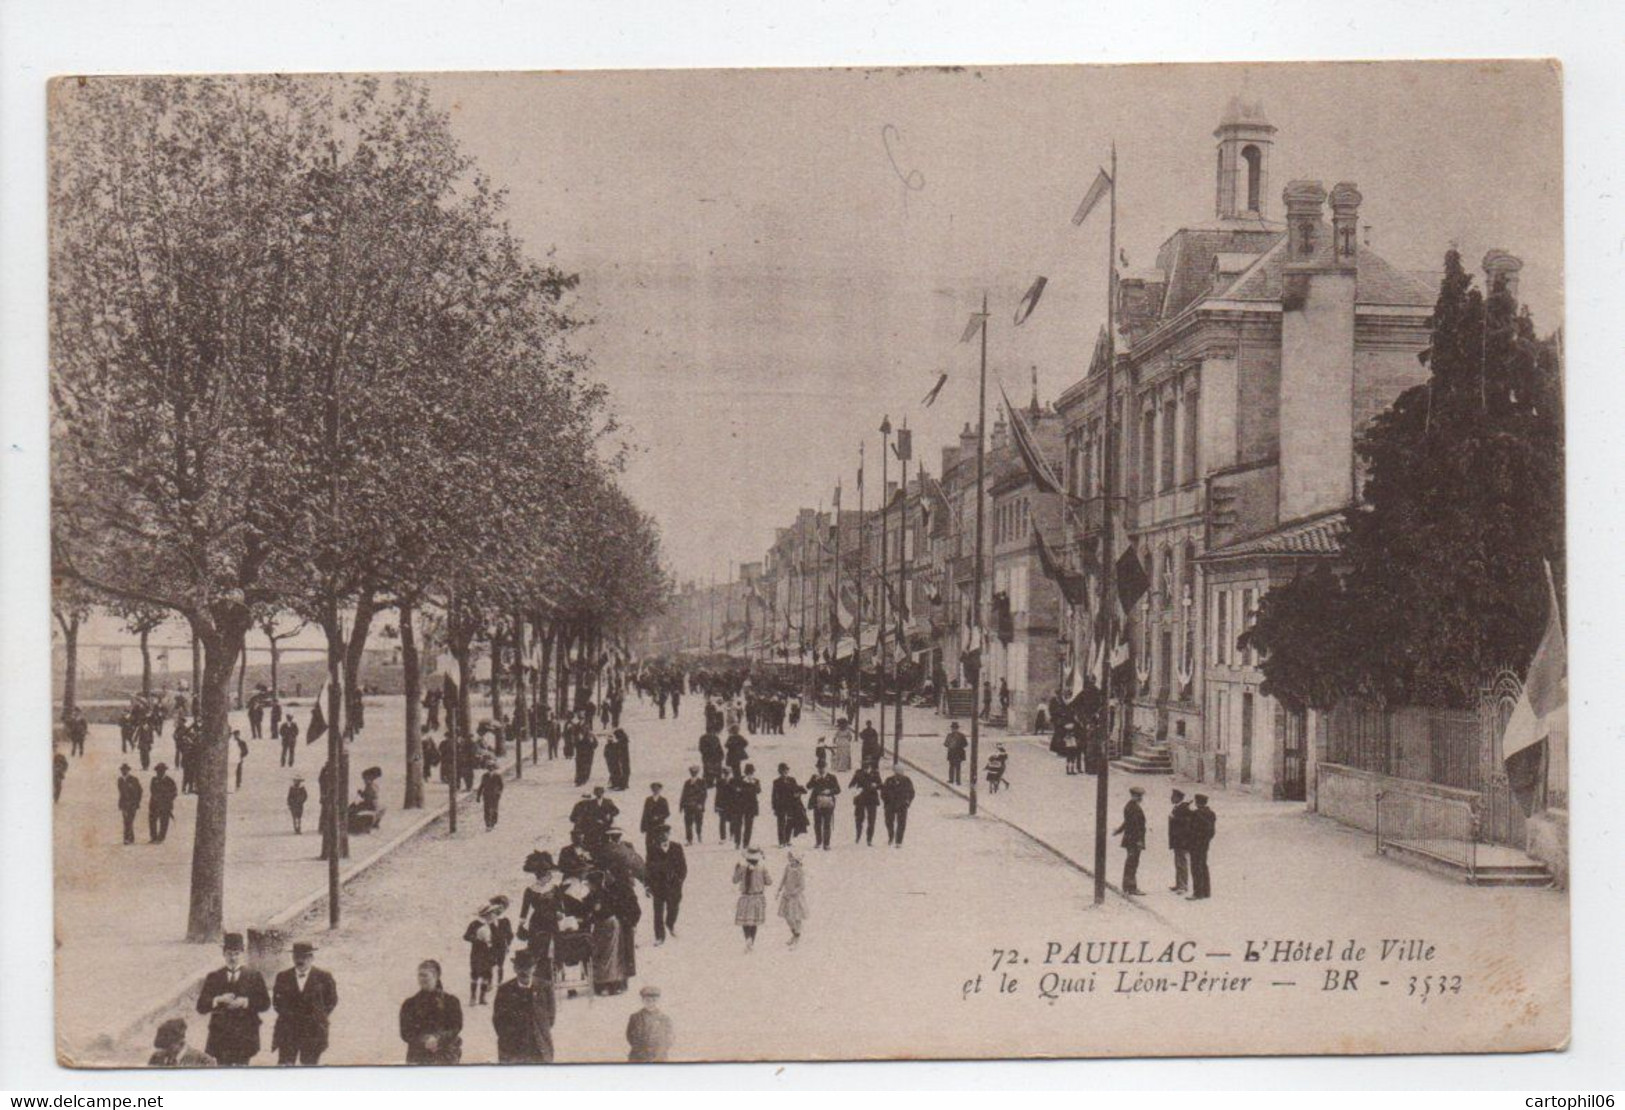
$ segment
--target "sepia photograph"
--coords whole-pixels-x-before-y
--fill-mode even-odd
[[[1563,75],[1557,61],[1527,60],[52,75],[47,92],[52,905],[55,1058],[68,1069],[1525,1053],[1564,1050],[1571,1034]]]

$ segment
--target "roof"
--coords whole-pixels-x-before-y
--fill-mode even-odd
[[[1436,302],[1437,292],[1418,277],[1396,268],[1371,250],[1361,247],[1356,254],[1356,303],[1366,305],[1396,305],[1431,309]],[[1243,301],[1280,301],[1282,294],[1282,279],[1287,259],[1286,236],[1282,235],[1275,244],[1229,287],[1215,295],[1217,299]],[[1331,228],[1322,220],[1315,238],[1316,251],[1308,261],[1315,265],[1330,265],[1333,246]]]
[[[1200,558],[1203,562],[1248,557],[1335,557],[1342,553],[1342,539],[1347,530],[1344,511],[1339,509],[1282,525],[1266,533],[1206,553]]]
[[[1227,221],[1200,228],[1186,227],[1175,233],[1163,246],[1158,261],[1167,276],[1166,291],[1158,318],[1165,320],[1173,318],[1189,306],[1213,292],[1213,262],[1218,255],[1262,254],[1285,237],[1280,225],[1263,220]]]

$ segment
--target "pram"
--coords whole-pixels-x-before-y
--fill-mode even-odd
[[[552,981],[556,994],[570,999],[582,994],[592,997],[592,936],[590,930],[578,929],[561,932],[554,938],[554,958],[552,968]]]

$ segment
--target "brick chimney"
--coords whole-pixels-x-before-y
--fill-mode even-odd
[[[1330,203],[1332,211],[1334,256],[1339,266],[1351,267],[1356,264],[1358,247],[1358,212],[1362,196],[1353,182],[1338,182],[1330,192]]]
[[[1519,274],[1523,266],[1522,260],[1509,252],[1496,248],[1487,252],[1482,261],[1482,266],[1485,276],[1486,293],[1493,292],[1498,279],[1504,279],[1508,294],[1516,301],[1518,292]]]
[[[1289,240],[1287,265],[1312,262],[1322,244],[1318,242],[1324,205],[1327,194],[1319,181],[1298,180],[1289,183],[1283,192],[1283,200],[1286,208]]]

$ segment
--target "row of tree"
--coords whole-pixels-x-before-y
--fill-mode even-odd
[[[462,672],[465,698],[476,644],[497,637],[525,652],[527,631],[558,657],[619,635],[665,599],[656,528],[615,484],[621,458],[603,388],[591,381],[568,302],[577,277],[529,258],[504,221],[504,200],[466,156],[422,85],[408,80],[267,77],[80,80],[52,87],[53,564],[59,590],[85,591],[130,613],[180,614],[201,646],[199,787],[188,937],[206,941],[220,932],[225,855],[229,686],[250,629],[286,613],[322,629],[327,638],[333,722],[347,718],[338,690],[356,692],[363,651],[378,614],[395,610],[406,677],[406,806],[423,801],[417,725],[420,627],[428,613]]]

